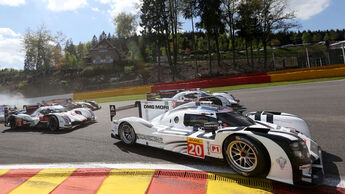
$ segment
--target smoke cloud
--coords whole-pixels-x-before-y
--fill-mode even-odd
[[[13,105],[17,106],[17,108],[21,109],[23,106],[24,105],[30,104],[30,101],[24,97],[21,93],[14,93],[4,92],[0,92],[0,105]]]

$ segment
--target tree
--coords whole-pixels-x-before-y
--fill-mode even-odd
[[[167,55],[170,69],[172,75],[172,79],[175,80],[176,71],[176,67],[174,63],[173,63],[171,59],[170,36],[171,28],[169,28],[169,14],[167,2],[164,0],[145,0],[141,8],[141,22],[140,24],[143,29],[142,34],[147,38],[148,42],[153,42],[155,46],[154,50],[156,50],[152,52],[153,59],[158,54],[158,80],[160,80],[160,49],[161,45],[165,45],[165,51]]]
[[[259,36],[260,34],[260,27],[258,22],[257,13],[258,15],[260,5],[258,0],[243,0],[238,6],[238,19],[236,25],[239,30],[238,35],[243,38],[245,42],[245,47],[247,60],[247,64],[249,64],[248,46],[249,47],[250,45],[251,57],[251,62],[253,67],[254,67],[253,56],[253,42],[254,38]]]
[[[62,57],[63,59],[62,53],[62,49],[60,44],[58,42],[54,48],[53,53],[54,51],[53,57],[54,63],[56,67],[60,67],[62,64]]]
[[[221,51],[225,51],[228,50],[229,45],[229,41],[227,35],[224,33],[220,35],[218,39],[219,43],[219,47]]]
[[[264,68],[267,69],[267,45],[269,42],[271,33],[277,31],[281,30],[286,32],[288,30],[299,25],[290,21],[295,18],[294,13],[289,11],[287,7],[287,3],[286,0],[259,0],[259,8],[260,12],[258,14],[258,21],[260,25],[261,33],[261,39],[264,49]]]
[[[310,43],[312,42],[312,37],[309,31],[307,33],[307,31],[303,33],[302,38],[303,44]]]
[[[116,27],[116,34],[118,38],[122,38],[126,39],[129,37],[134,35],[136,31],[137,24],[136,19],[137,18],[136,16],[129,13],[122,12],[116,16],[113,20],[113,23]]]
[[[197,8],[198,8],[197,4],[197,0],[183,0],[182,5],[182,11],[184,18],[189,19],[191,19],[192,25],[192,49],[194,53],[196,49],[194,30],[194,19],[197,15]],[[198,71],[197,57],[193,57],[195,58],[196,76],[197,75],[199,70]]]
[[[207,46],[207,42],[201,35],[197,40],[197,47],[198,51],[204,51],[204,50]]]
[[[333,30],[331,30],[329,36],[330,34],[330,40],[333,41],[337,41],[339,37],[337,32]]]
[[[103,31],[99,37],[99,42],[102,41],[102,40],[107,38],[107,36],[104,31]]]
[[[76,50],[76,56],[78,63],[78,64],[82,64],[82,61],[85,56],[86,56],[87,50],[86,45],[80,42],[77,47]]]
[[[23,41],[25,51],[24,70],[29,71],[35,70],[36,71],[46,73],[54,64],[54,46],[51,44],[59,38],[53,35],[44,25],[38,27],[36,31],[31,30],[30,28],[26,30]]]
[[[98,40],[96,36],[94,35],[91,42],[92,47],[94,47],[98,44]]]
[[[318,43],[318,42],[322,41],[322,36],[320,32],[315,32],[313,36],[313,38],[312,38],[314,43]]]
[[[65,49],[63,50],[67,51],[72,55],[76,55],[76,48],[74,44],[73,43],[72,39],[68,39],[70,40],[67,40],[65,44]]]
[[[225,16],[224,19],[229,29],[230,34],[231,44],[230,43],[233,57],[232,55],[233,64],[236,65],[236,52],[235,54],[236,45],[235,38],[236,38],[235,34],[236,30],[236,16],[238,8],[239,0],[222,0],[222,7]]]
[[[220,67],[220,60],[219,45],[218,38],[219,34],[223,33],[224,29],[224,25],[221,20],[222,16],[222,13],[220,7],[221,1],[219,0],[198,0],[198,16],[200,16],[200,22],[197,23],[198,28],[201,28],[206,30],[208,48],[209,68],[209,74],[212,75],[212,71],[211,50],[211,39],[214,39],[216,44],[216,51],[217,57],[218,67]]]
[[[168,47],[170,44],[170,39],[172,42],[173,50],[172,55],[173,53],[173,59],[172,63],[173,63],[171,66],[173,74],[173,82],[175,79],[175,77],[177,73],[177,68],[176,70],[177,65],[178,45],[178,39],[177,35],[178,33],[178,29],[180,24],[178,20],[178,17],[180,9],[180,0],[169,0],[165,3],[168,3],[167,7],[168,17],[168,29],[166,30],[170,30],[169,34],[171,34],[171,37],[172,38],[168,37]],[[167,57],[171,58],[171,54]]]
[[[325,41],[330,41],[330,37],[329,33],[326,33],[323,39]]]

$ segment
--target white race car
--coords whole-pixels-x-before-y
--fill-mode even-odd
[[[88,122],[94,122],[96,118],[93,112],[86,108],[78,108],[68,111],[64,107],[60,105],[56,105],[54,106],[41,106],[43,107],[35,106],[26,106],[26,110],[8,115],[6,118],[5,126],[9,126],[12,129],[20,127],[30,127],[49,128],[52,132],[60,129],[69,129],[74,126],[82,124]]]
[[[177,103],[177,106],[186,102],[197,101],[209,101],[216,105],[227,107],[231,107],[235,110],[241,112],[242,112],[246,109],[241,105],[239,104],[240,100],[236,98],[231,94],[227,92],[221,92],[211,93],[206,91],[200,90],[199,88],[195,90],[177,90],[161,91],[157,92],[158,96],[163,96],[163,97],[164,98],[158,98],[150,93],[147,94],[147,100],[150,101],[173,101]],[[164,96],[170,96],[168,97],[164,97]]]
[[[135,143],[154,147],[179,153],[199,158],[209,157],[223,159],[237,172],[245,176],[261,176],[270,179],[290,184],[316,184],[321,182],[323,177],[323,167],[321,149],[309,136],[309,129],[304,129],[303,133],[297,130],[290,129],[298,127],[293,122],[289,122],[290,128],[283,127],[272,123],[260,121],[255,121],[237,112],[207,103],[199,102],[192,102],[173,108],[171,102],[150,101],[136,103],[139,107],[140,117],[129,117],[112,121],[112,128],[111,137],[118,138],[125,144],[129,146]],[[112,111],[112,118],[116,112]],[[114,105],[111,110],[115,109]]]

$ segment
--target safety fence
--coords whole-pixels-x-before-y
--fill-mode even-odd
[[[74,93],[74,100],[88,99],[101,98],[117,96],[131,95],[140,94],[144,94],[150,92],[156,92],[160,90],[167,90],[193,88],[206,88],[228,86],[248,84],[253,84],[275,82],[288,81],[292,81],[310,79],[324,78],[339,77],[345,77],[345,64],[340,64],[336,65],[322,66],[307,68],[291,69],[285,70],[268,72],[264,73],[259,73],[247,74],[235,76],[227,76],[212,78],[207,78],[194,80],[173,82],[149,85],[130,87],[111,89],[92,91],[86,92]]]

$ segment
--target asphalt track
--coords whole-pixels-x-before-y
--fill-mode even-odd
[[[201,160],[170,152],[139,145],[129,148],[125,147],[122,143],[117,140],[110,138],[110,127],[109,104],[114,104],[118,106],[134,103],[134,101],[128,101],[126,102],[106,103],[102,104],[103,108],[95,112],[98,122],[87,126],[76,128],[73,130],[64,130],[57,133],[52,133],[47,130],[35,129],[23,129],[9,130],[3,126],[0,126],[0,165],[15,164],[68,163],[84,163],[88,162],[105,163],[118,163],[125,167],[131,163],[149,164],[153,165],[158,164],[174,164],[206,170],[213,167],[220,169],[228,168],[223,162],[218,160]],[[269,87],[234,91],[231,93],[241,100],[241,104],[245,105],[249,111],[263,110],[280,111],[296,114],[307,121],[311,130],[313,139],[317,141],[324,151],[323,154],[326,177],[333,181],[331,185],[337,185],[345,174],[345,128],[345,80],[340,80],[336,81],[320,82],[304,84]],[[138,111],[135,109],[118,112],[117,118],[138,115]]]

